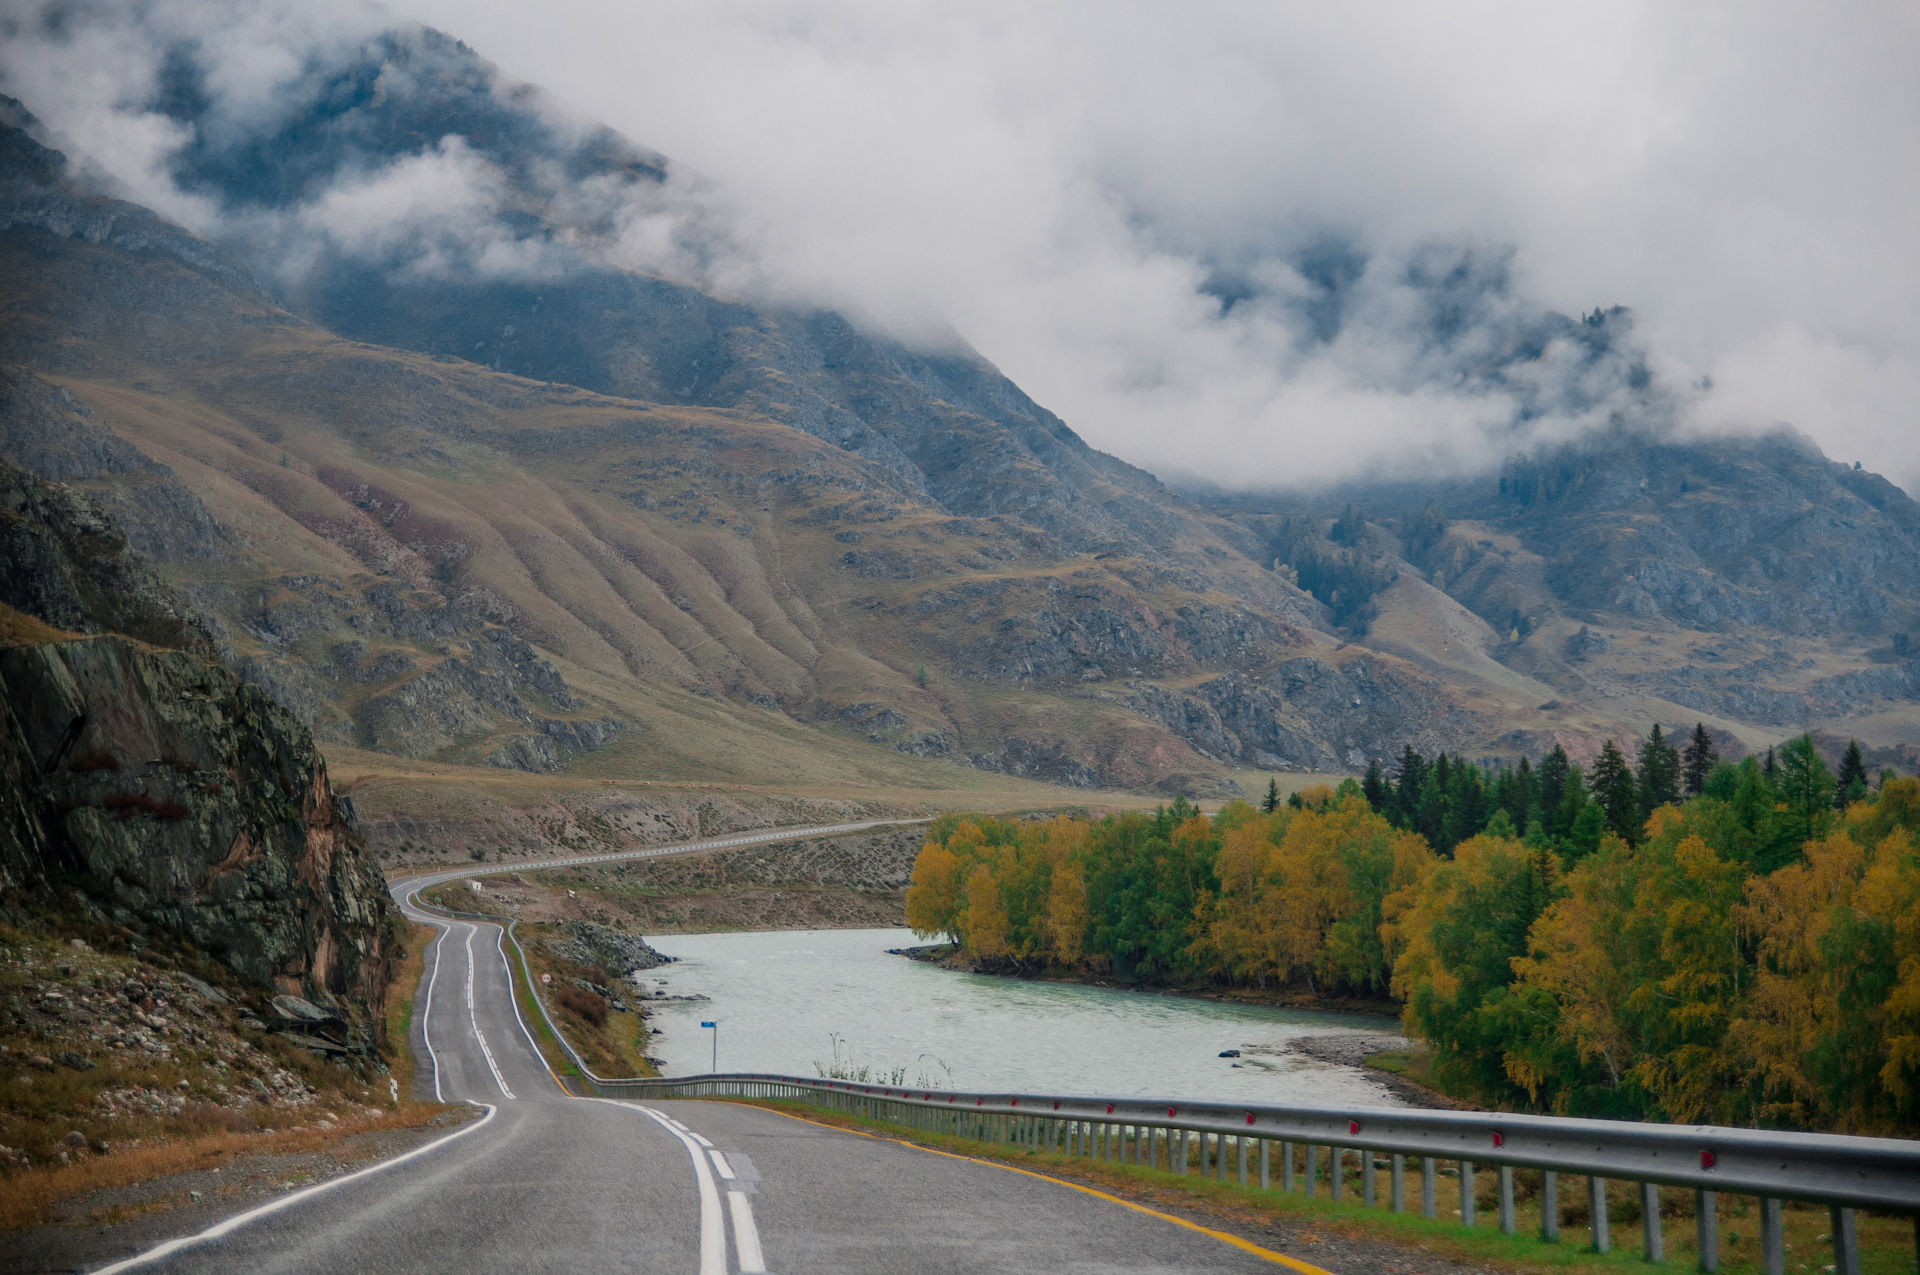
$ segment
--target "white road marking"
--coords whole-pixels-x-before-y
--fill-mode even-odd
[[[430,1018],[433,992],[441,957],[441,948],[451,926],[442,926],[435,941],[433,966],[430,976],[421,1020],[423,1041],[426,1045],[433,1070],[435,1101],[444,1102],[441,1092],[440,1072],[436,1054],[432,1046],[430,1036]]]
[[[156,1261],[187,1247],[223,1237],[251,1222],[321,1193],[407,1162],[484,1127],[499,1110],[493,1104],[472,1104],[483,1107],[486,1113],[483,1118],[448,1135],[397,1157],[283,1196],[257,1208],[234,1216],[196,1234],[171,1240],[137,1255],[100,1269],[95,1275],[103,1275],[133,1269]]]
[[[471,949],[471,940],[477,927],[468,926],[466,949],[468,964],[466,987],[466,999],[472,1031],[502,1094],[511,1101],[516,1096],[510,1091],[478,1025],[475,1009],[475,965]]]
[[[700,1275],[727,1275],[725,1228],[720,1208],[719,1193],[707,1160],[689,1134],[682,1132],[677,1123],[656,1110],[631,1103],[616,1103],[643,1113],[658,1123],[681,1142],[688,1151],[695,1169],[701,1205],[700,1216]]]
[[[730,1190],[728,1194],[739,1270],[745,1275],[762,1275],[766,1270],[765,1263],[747,1194],[738,1190]]]
[[[721,1178],[730,1182],[736,1180],[736,1176],[723,1153],[714,1149],[709,1149],[708,1154]]]

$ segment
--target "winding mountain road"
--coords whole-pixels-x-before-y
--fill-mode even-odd
[[[472,873],[449,871],[395,883],[394,894],[410,918],[438,927],[415,999],[414,1046],[420,1083],[445,1101],[475,1103],[485,1114],[410,1155],[298,1192],[105,1270],[300,1272],[647,1271],[729,1275],[733,1272],[1110,1272],[1271,1271],[1269,1258],[1050,1180],[734,1104],[691,1101],[627,1102],[570,1096],[542,1060],[513,997],[501,926],[424,914],[410,903],[418,889]]]

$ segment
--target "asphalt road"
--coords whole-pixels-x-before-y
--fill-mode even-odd
[[[410,916],[440,927],[415,998],[417,1074],[447,1101],[483,1105],[487,1114],[410,1156],[277,1200],[263,1216],[258,1209],[108,1270],[296,1272],[648,1271],[727,1275],[731,1272],[1105,1272],[1272,1271],[1273,1263],[1209,1237],[1056,1183],[732,1104],[689,1101],[630,1103],[568,1096],[538,1056],[512,998],[499,926],[429,917],[407,906]],[[396,896],[409,893],[451,872],[396,885]]]

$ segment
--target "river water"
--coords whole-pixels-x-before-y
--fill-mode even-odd
[[[871,1068],[876,1081],[900,1067],[907,1086],[1229,1100],[1302,1105],[1400,1105],[1361,1069],[1320,1062],[1286,1050],[1289,1037],[1355,1030],[1393,1035],[1398,1024],[1383,1018],[1220,1003],[1198,999],[956,973],[886,952],[916,942],[904,928],[661,936],[649,942],[679,962],[642,975],[657,993],[706,995],[710,1001],[653,1005],[651,1050],[668,1076],[706,1072],[713,1060],[714,1034],[699,1027],[701,1020],[717,1022],[719,1069],[813,1076],[836,1059]],[[1228,1048],[1244,1051],[1240,1060],[1217,1057]]]

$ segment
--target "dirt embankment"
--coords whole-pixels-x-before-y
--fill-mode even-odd
[[[885,927],[904,923],[904,892],[925,833],[915,826],[827,838],[812,838],[587,867],[475,878],[482,888],[475,892],[454,883],[440,890],[448,905],[514,917],[529,923],[583,921],[643,934],[752,930]]]
[[[637,781],[610,782],[590,787],[509,783],[491,786],[363,775],[341,785],[355,804],[359,830],[390,871],[414,867],[445,867],[467,862],[502,863],[621,852],[743,832],[914,816],[930,812],[892,802],[819,799],[748,792],[732,788],[658,785]]]

